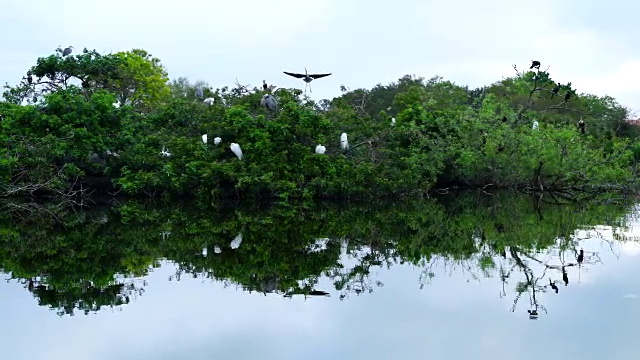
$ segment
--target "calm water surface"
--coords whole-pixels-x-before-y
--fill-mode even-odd
[[[1,359],[526,359],[640,359],[640,246],[634,234],[640,234],[637,206],[600,200],[573,205],[555,205],[533,196],[495,193],[492,197],[469,194],[452,199],[428,200],[409,205],[325,205],[312,209],[281,207],[262,209],[211,210],[180,206],[155,206],[126,203],[88,213],[69,213],[56,219],[29,219],[11,214],[1,226],[0,275],[8,281],[0,282]],[[326,292],[328,296],[303,296],[313,290]],[[578,264],[578,250],[584,249],[584,260]],[[558,293],[549,285],[552,280],[558,288]]]

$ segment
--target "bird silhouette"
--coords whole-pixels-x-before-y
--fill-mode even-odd
[[[557,95],[561,87],[561,84],[558,82],[555,87],[551,90],[552,93],[551,98],[552,98]]]
[[[550,278],[549,279],[550,287],[556,292],[554,293],[558,293],[559,289],[555,284],[555,282],[552,282]]]
[[[532,65],[531,63],[530,69],[537,68],[535,69],[539,69],[541,65],[540,61],[534,60],[532,60]]]
[[[585,134],[585,127],[586,125],[582,118],[581,118],[577,124],[578,127],[581,133],[581,134]],[[581,254],[583,254],[583,250],[581,250]],[[580,254],[578,257],[580,258]],[[582,260],[578,261],[581,262],[581,261]]]
[[[582,264],[582,263],[584,260],[584,251],[582,248],[579,252],[578,257],[577,255],[577,260],[578,264]]]
[[[310,83],[315,79],[317,79],[331,75],[331,73],[319,74],[308,74],[306,67],[305,69],[305,74],[287,72],[283,72],[284,74],[297,78],[304,79],[302,80],[306,83],[305,86],[305,92],[308,85],[310,91],[311,93],[311,90]]]
[[[567,91],[567,92],[564,97],[564,102],[568,102],[571,97],[571,91]]]
[[[569,281],[567,272],[566,271],[564,265],[562,268],[562,273],[563,281],[565,284],[565,286],[568,286]]]

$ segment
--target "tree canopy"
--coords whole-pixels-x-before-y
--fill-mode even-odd
[[[593,191],[630,188],[636,181],[636,164],[640,156],[637,129],[626,122],[628,110],[610,97],[579,93],[572,83],[557,84],[548,72],[540,69],[521,71],[514,65],[514,76],[474,90],[434,76],[428,80],[408,75],[391,84],[352,90],[342,87],[343,93],[331,100],[312,101],[297,89],[277,89],[274,93],[280,108],[274,113],[260,105],[264,90],[244,86],[212,88],[204,80],[193,84],[183,77],[171,82],[159,59],[140,49],[112,54],[100,54],[94,50],[63,57],[59,48],[55,54],[38,59],[19,85],[6,87],[0,109],[0,195],[51,194],[70,196],[93,190],[139,194],[195,196],[212,201],[224,197],[333,198],[416,196],[437,188],[466,187],[515,187],[528,190]],[[232,143],[240,144],[244,157],[239,160],[229,148]],[[203,88],[205,97],[214,99],[212,105],[195,96],[195,88]],[[349,150],[340,149],[340,134],[348,134]],[[319,143],[326,147],[326,154],[316,154],[314,150]],[[201,141],[203,133],[208,135],[208,143]],[[172,156],[160,155],[163,148]],[[576,126],[581,119],[585,127]]]

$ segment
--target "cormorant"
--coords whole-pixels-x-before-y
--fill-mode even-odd
[[[534,60],[532,60],[532,65],[531,63],[530,69],[537,68],[535,69],[539,69],[541,65],[540,61]]]

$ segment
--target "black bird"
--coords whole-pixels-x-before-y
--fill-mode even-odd
[[[585,250],[581,249],[577,257],[577,261],[579,265],[580,264],[583,262],[584,258],[584,251]]]
[[[581,133],[581,134],[585,134],[585,129],[586,125],[582,118],[581,118],[577,124],[578,127]],[[580,254],[582,254],[577,257],[580,259],[582,258],[580,256],[583,258],[583,250],[581,250],[580,253]],[[578,261],[581,262],[581,260]]]
[[[27,80],[30,86],[32,83],[33,79],[31,74],[30,73],[27,77]]]
[[[562,268],[562,273],[563,281],[565,284],[565,286],[568,286],[569,281],[567,272],[566,271],[564,265]]]
[[[265,92],[268,88],[268,84],[267,86],[266,80],[263,80],[263,89]]]
[[[555,284],[554,281],[553,283],[549,277],[549,281],[551,288],[556,292],[554,293],[558,293],[559,289],[558,288]]]
[[[534,60],[532,60],[532,66],[531,64],[530,69],[537,68],[535,69],[539,69],[541,65],[540,61]]]
[[[508,120],[507,116],[503,116],[501,120],[503,121],[501,122],[507,122]]]
[[[527,311],[529,314],[529,318],[533,320],[537,319],[538,318],[538,314],[537,310],[533,309],[535,310],[527,310]]]
[[[564,102],[568,102],[571,96],[571,91],[567,91],[567,92],[564,97]]]
[[[556,83],[558,84],[552,89],[552,93],[551,98],[552,98],[557,95],[561,87],[561,84],[560,83]]]
[[[309,85],[309,83],[315,79],[317,79],[331,75],[331,73],[321,74],[308,74],[306,67],[305,70],[305,74],[293,73],[284,71],[285,74],[296,78],[301,78],[306,83],[305,86],[305,92],[307,87],[308,85],[311,93],[310,83]]]

